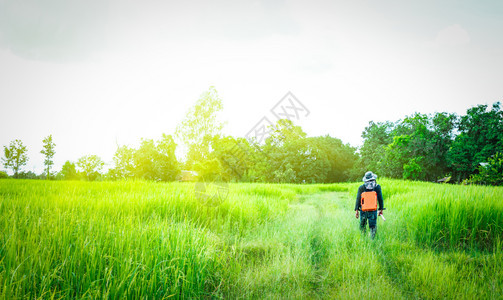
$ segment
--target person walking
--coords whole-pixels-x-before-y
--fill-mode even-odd
[[[377,229],[377,216],[383,214],[383,200],[381,186],[376,183],[377,175],[369,171],[364,174],[363,180],[364,184],[358,187],[355,208],[357,220],[360,216],[360,229],[364,234],[366,231],[366,225],[368,220],[369,227],[371,234],[371,238],[374,239]]]

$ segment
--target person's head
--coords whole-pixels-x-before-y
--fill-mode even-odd
[[[372,189],[375,187],[376,183],[377,175],[370,171],[367,171],[362,179],[367,189]]]

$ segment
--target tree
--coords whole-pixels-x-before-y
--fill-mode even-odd
[[[16,178],[23,179],[40,179],[45,177],[44,174],[37,175],[37,174],[31,171],[26,171],[28,172],[19,172],[18,177]]]
[[[54,163],[52,159],[55,153],[55,143],[53,142],[52,135],[47,136],[43,141],[43,149],[39,152],[44,155],[45,155],[44,165],[46,166],[46,172],[47,178],[49,181],[50,177],[50,171],[51,167]]]
[[[76,167],[74,163],[70,161],[66,161],[62,167],[61,171],[60,172],[61,177],[65,180],[73,180],[78,179],[78,175],[76,169]]]
[[[161,140],[158,141],[156,146],[157,154],[155,158],[156,162],[156,169],[157,177],[162,181],[172,181],[176,179],[180,172],[179,164],[176,157],[175,152],[177,146],[172,136],[170,135],[163,134]]]
[[[2,158],[3,163],[5,168],[12,169],[14,173],[14,178],[17,178],[20,168],[25,165],[28,160],[27,153],[27,148],[23,144],[21,140],[16,139],[10,143],[9,147],[4,146],[4,154],[5,158]]]
[[[113,158],[114,163],[115,167],[109,170],[109,175],[114,179],[122,179],[133,178],[135,175],[135,160],[134,162],[136,150],[127,146],[122,146],[117,148],[116,152]]]
[[[210,159],[200,162],[196,162],[194,166],[194,171],[196,171],[200,180],[205,181],[218,181],[222,180],[222,168],[221,164],[219,160],[215,158]]]
[[[154,139],[142,139],[141,145],[138,150],[136,150],[134,157],[135,173],[135,177],[150,180],[159,180],[157,176],[156,169],[156,161],[157,151],[155,145]]]
[[[361,174],[369,170],[382,175],[387,171],[385,159],[386,147],[393,142],[393,137],[396,124],[391,122],[376,123],[371,121],[367,127],[363,130],[362,137],[365,141],[360,149],[360,160],[359,160],[356,173]]]
[[[104,163],[99,156],[95,155],[87,155],[82,157],[78,160],[77,165],[79,167],[80,171],[87,180],[91,181],[96,180],[96,178],[100,175],[99,171],[100,172],[104,165]]]
[[[445,112],[443,113],[436,113],[431,120],[432,124],[432,130],[433,135],[430,142],[431,146],[430,150],[428,153],[429,155],[425,157],[428,161],[426,163],[428,172],[430,172],[432,179],[436,179],[444,177],[452,173],[452,169],[447,159],[449,150],[451,148],[454,138],[458,116],[455,114],[450,114]]]
[[[371,122],[362,135],[364,143],[360,150],[361,158],[357,165],[361,173],[364,168],[389,177],[431,181],[451,174],[458,182],[475,173],[480,163],[487,162],[488,158],[503,150],[503,113],[500,103],[495,103],[490,110],[487,105],[480,105],[468,109],[467,114],[459,119],[457,115],[443,112],[432,115],[427,115],[418,113],[396,122],[377,123]]]
[[[218,159],[220,163],[220,171],[222,172],[221,176],[223,180],[242,181],[249,181],[248,173],[251,167],[251,161],[254,151],[247,140],[244,138],[234,138],[231,136],[215,136],[212,142],[212,151],[210,157],[212,159]]]
[[[471,176],[470,181],[477,184],[502,185],[503,185],[503,153],[497,153],[488,159],[488,163],[483,164],[479,166],[478,171],[479,169],[479,174],[475,174]]]
[[[295,172],[296,182],[299,183],[319,183],[326,182],[328,174],[331,169],[331,165],[327,155],[320,146],[316,138],[306,138],[302,140],[297,140],[288,144],[286,148],[288,153],[290,153],[286,161],[287,165],[284,170],[288,172],[288,164],[290,164]]]
[[[176,132],[176,136],[182,140],[188,149],[186,161],[186,167],[191,170],[196,162],[201,162],[208,159],[212,148],[212,143],[213,137],[220,134],[224,124],[218,120],[217,115],[223,108],[222,101],[216,90],[212,85],[208,91],[204,92],[196,103],[189,111],[182,122],[177,127]]]
[[[393,142],[387,146],[381,171],[383,176],[394,178],[403,178],[403,170],[404,166],[408,163],[412,156],[410,150],[411,139],[410,135],[397,135],[393,137]]]
[[[292,121],[285,119],[281,119],[269,128],[270,135],[265,140],[264,144],[253,143],[253,147],[257,150],[253,156],[252,165],[253,170],[252,174],[260,179],[260,181],[273,182],[301,182],[306,179],[311,182],[310,178],[306,178],[306,164],[309,165],[311,161],[306,158],[311,155],[311,150],[305,142],[306,134],[300,126],[295,125]],[[313,156],[314,160],[317,159]]]
[[[308,137],[301,127],[293,124],[290,120],[279,120],[270,130],[270,134],[263,145],[254,144],[253,148],[259,150],[252,152],[250,166],[248,170],[249,178],[257,178],[258,181],[299,183],[312,183],[335,182],[347,180],[350,172],[357,159],[354,148],[348,145],[344,145],[341,140],[329,136],[317,137]]]
[[[279,119],[276,123],[270,130],[270,136],[266,139],[266,143],[275,147],[280,147],[287,143],[296,140],[304,139],[307,135],[300,126],[295,125],[291,120],[285,119]]]
[[[344,144],[340,139],[326,135],[327,136],[308,138],[309,143],[315,145],[320,151],[326,155],[329,165],[327,169],[326,178],[324,182],[328,183],[345,181],[351,179],[351,172],[357,161],[358,157],[356,153],[356,149],[348,144]],[[359,174],[363,172],[359,172]]]
[[[298,181],[296,174],[292,167],[289,163],[287,163],[284,168],[276,170],[273,172],[274,178],[274,182],[283,183],[290,183]]]
[[[385,176],[396,178],[404,178],[418,180],[431,180],[443,177],[451,171],[446,160],[447,153],[452,142],[456,119],[456,115],[445,113],[438,113],[431,115],[417,113],[394,123],[373,123],[365,129],[363,136],[365,141],[361,151],[363,163],[370,169]]]
[[[143,179],[159,181],[171,181],[175,180],[180,172],[179,164],[175,155],[176,145],[171,135],[163,134],[161,139],[156,142],[152,139],[142,139],[140,147],[137,149],[126,146],[122,146],[117,149],[113,159],[115,164],[114,168],[109,170],[109,176],[114,179],[142,178]]]
[[[480,163],[487,162],[488,158],[499,152],[503,152],[503,135],[500,133],[503,132],[503,113],[500,102],[496,102],[489,111],[488,105],[480,105],[468,109],[466,115],[462,116],[458,124],[459,135],[455,139],[448,153],[447,158],[453,169],[457,181],[461,181],[467,178],[476,171]]]
[[[417,156],[419,157],[414,157],[410,159],[407,163],[403,165],[403,178],[406,179],[417,180],[421,180],[424,176],[424,170],[422,166],[422,165],[424,158],[423,156]]]

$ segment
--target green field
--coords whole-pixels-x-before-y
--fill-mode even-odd
[[[386,222],[378,219],[378,234],[375,240],[361,234],[353,210],[357,184],[303,185],[271,184],[230,184],[228,197],[218,205],[209,205],[196,198],[193,183],[157,183],[141,181],[119,182],[0,180],[0,297],[5,299],[22,298],[205,298],[418,298],[503,299],[503,187],[441,185],[393,180],[379,180],[384,192]]]

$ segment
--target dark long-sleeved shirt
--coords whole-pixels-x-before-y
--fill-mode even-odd
[[[374,191],[377,193],[378,207],[379,205],[378,210],[382,210],[383,208],[383,198],[381,188],[381,186],[377,184],[374,189],[368,190],[366,188],[364,184],[358,188],[357,198],[356,196],[356,198],[355,211],[360,210],[361,206],[361,194],[364,192]]]

